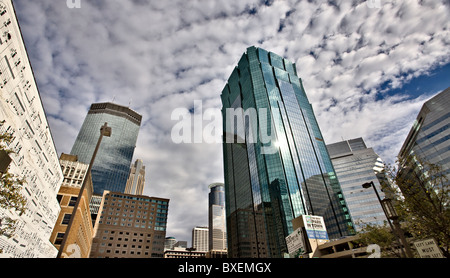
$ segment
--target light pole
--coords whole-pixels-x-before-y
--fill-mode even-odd
[[[392,200],[388,198],[384,198],[382,201],[382,204],[385,209],[387,213],[387,217],[392,220],[396,229],[398,235],[405,249],[407,257],[409,258],[413,258],[413,255],[409,245],[404,235],[404,233],[402,229],[398,220],[398,215],[392,203]]]
[[[387,219],[388,222],[391,229],[394,234],[398,245],[401,246],[398,236],[390,220],[392,219],[388,216],[388,213],[380,197],[373,181],[369,181],[371,182],[365,183],[361,186],[366,189],[372,187],[373,187],[379,202]],[[401,252],[404,258],[406,256],[402,247],[401,250]]]
[[[108,127],[106,121],[105,123],[100,129],[100,135],[96,146],[89,165],[81,187],[79,192],[78,197],[76,202],[65,233],[58,252],[57,258],[61,258],[61,257],[64,252],[65,247],[67,239],[68,239],[68,235],[72,227],[75,216],[78,210],[79,205],[82,198],[83,193],[85,189],[88,178],[88,175],[90,175],[93,164],[101,142],[104,135],[105,136],[110,137],[111,135],[111,127]]]

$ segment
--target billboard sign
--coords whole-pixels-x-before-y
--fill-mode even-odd
[[[323,217],[319,216],[305,215],[302,216],[306,232],[309,239],[315,239],[323,241],[329,241],[329,239],[324,221]]]

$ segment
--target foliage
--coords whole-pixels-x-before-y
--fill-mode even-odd
[[[376,244],[380,246],[381,250],[381,257],[393,258],[397,258],[401,257],[400,251],[393,247],[398,245],[396,239],[396,238],[391,229],[387,224],[386,220],[383,226],[374,225],[370,224],[365,224],[361,230],[360,235],[360,239],[357,241],[365,245]]]
[[[4,174],[0,173],[0,208],[6,210],[13,210],[17,212],[20,217],[26,210],[26,199],[21,193],[21,191],[25,182],[25,179],[19,177],[7,171]],[[14,234],[15,229],[15,225],[17,221],[5,215],[1,215],[0,222],[0,236],[3,235],[10,237]],[[12,150],[8,149],[7,147],[13,139],[10,133],[2,132],[0,135],[0,150],[4,150],[8,153],[12,153]],[[2,251],[0,248],[0,252]]]
[[[391,178],[398,187],[402,194],[400,195],[390,187],[385,188],[397,198],[396,208],[399,215],[404,222],[406,230],[416,239],[421,239],[434,238],[437,242],[446,257],[449,257],[450,237],[450,182],[444,174],[440,165],[423,161],[416,157],[408,157],[398,161],[400,167],[394,168],[388,168],[387,172]]]
[[[434,238],[443,252],[444,256],[449,257],[450,237],[450,194],[449,181],[442,173],[442,167],[438,165],[422,161],[416,157],[411,156],[404,159],[399,159],[396,167],[388,165],[385,168],[385,172],[388,182],[382,183],[382,188],[386,196],[394,200],[394,205],[404,232],[413,241],[430,238]],[[369,243],[375,243],[386,248],[393,243],[394,236],[390,231],[387,226],[381,227],[367,225],[363,230],[363,238]]]
[[[13,209],[17,211],[20,217],[25,211],[26,205],[26,199],[21,193],[22,188],[25,180],[17,177],[17,176],[7,172],[7,173],[3,174],[0,181],[0,207],[4,209]]]

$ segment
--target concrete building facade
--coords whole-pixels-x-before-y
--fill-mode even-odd
[[[52,233],[50,240],[59,250],[64,237],[67,233],[67,238],[64,250],[61,251],[61,257],[78,258],[88,258],[90,253],[93,235],[93,226],[90,212],[89,205],[93,190],[91,177],[86,172],[88,168],[88,164],[78,162],[77,157],[72,155],[61,154],[60,158],[61,168],[64,174],[64,180],[58,193],[57,198],[61,207],[61,211]],[[78,212],[69,232],[67,230],[69,221],[73,214],[75,204],[78,198],[81,186],[85,178],[88,178],[87,183],[78,208]]]
[[[209,237],[209,231],[208,227],[203,227],[197,226],[192,229],[192,248],[195,248],[196,251],[205,252],[209,251],[209,245],[208,241]]]
[[[166,233],[169,199],[139,195],[134,195],[116,192],[111,192],[105,190],[103,196],[98,216],[96,220],[94,231],[94,235],[90,257],[93,258],[162,258],[164,255],[164,248]]]
[[[179,247],[172,247],[174,248],[165,250],[164,254],[164,258],[175,258],[180,259],[199,258],[205,258],[207,253],[208,252],[203,251],[199,251],[193,250],[187,248]]]

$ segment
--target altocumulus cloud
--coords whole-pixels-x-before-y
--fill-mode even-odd
[[[392,162],[423,102],[437,92],[426,92],[419,96],[412,97],[405,94],[389,95],[389,89],[399,88],[414,77],[428,74],[432,69],[450,62],[450,8],[447,1],[382,1],[379,7],[370,8],[366,1],[265,1],[251,0],[229,1],[180,0],[160,1],[80,0],[81,8],[68,9],[65,0],[14,0],[16,10],[58,151],[68,154],[91,102],[111,101],[128,106],[144,116],[134,157],[143,159],[147,169],[146,195],[171,198],[167,235],[190,241],[190,233],[194,225],[207,225],[207,185],[223,179],[222,152],[221,144],[174,144],[171,139],[171,130],[175,123],[171,118],[172,111],[177,108],[193,109],[194,100],[202,100],[203,109],[221,108],[220,93],[230,73],[247,47],[253,45],[272,51],[295,62],[327,143],[361,136],[386,160]]]

